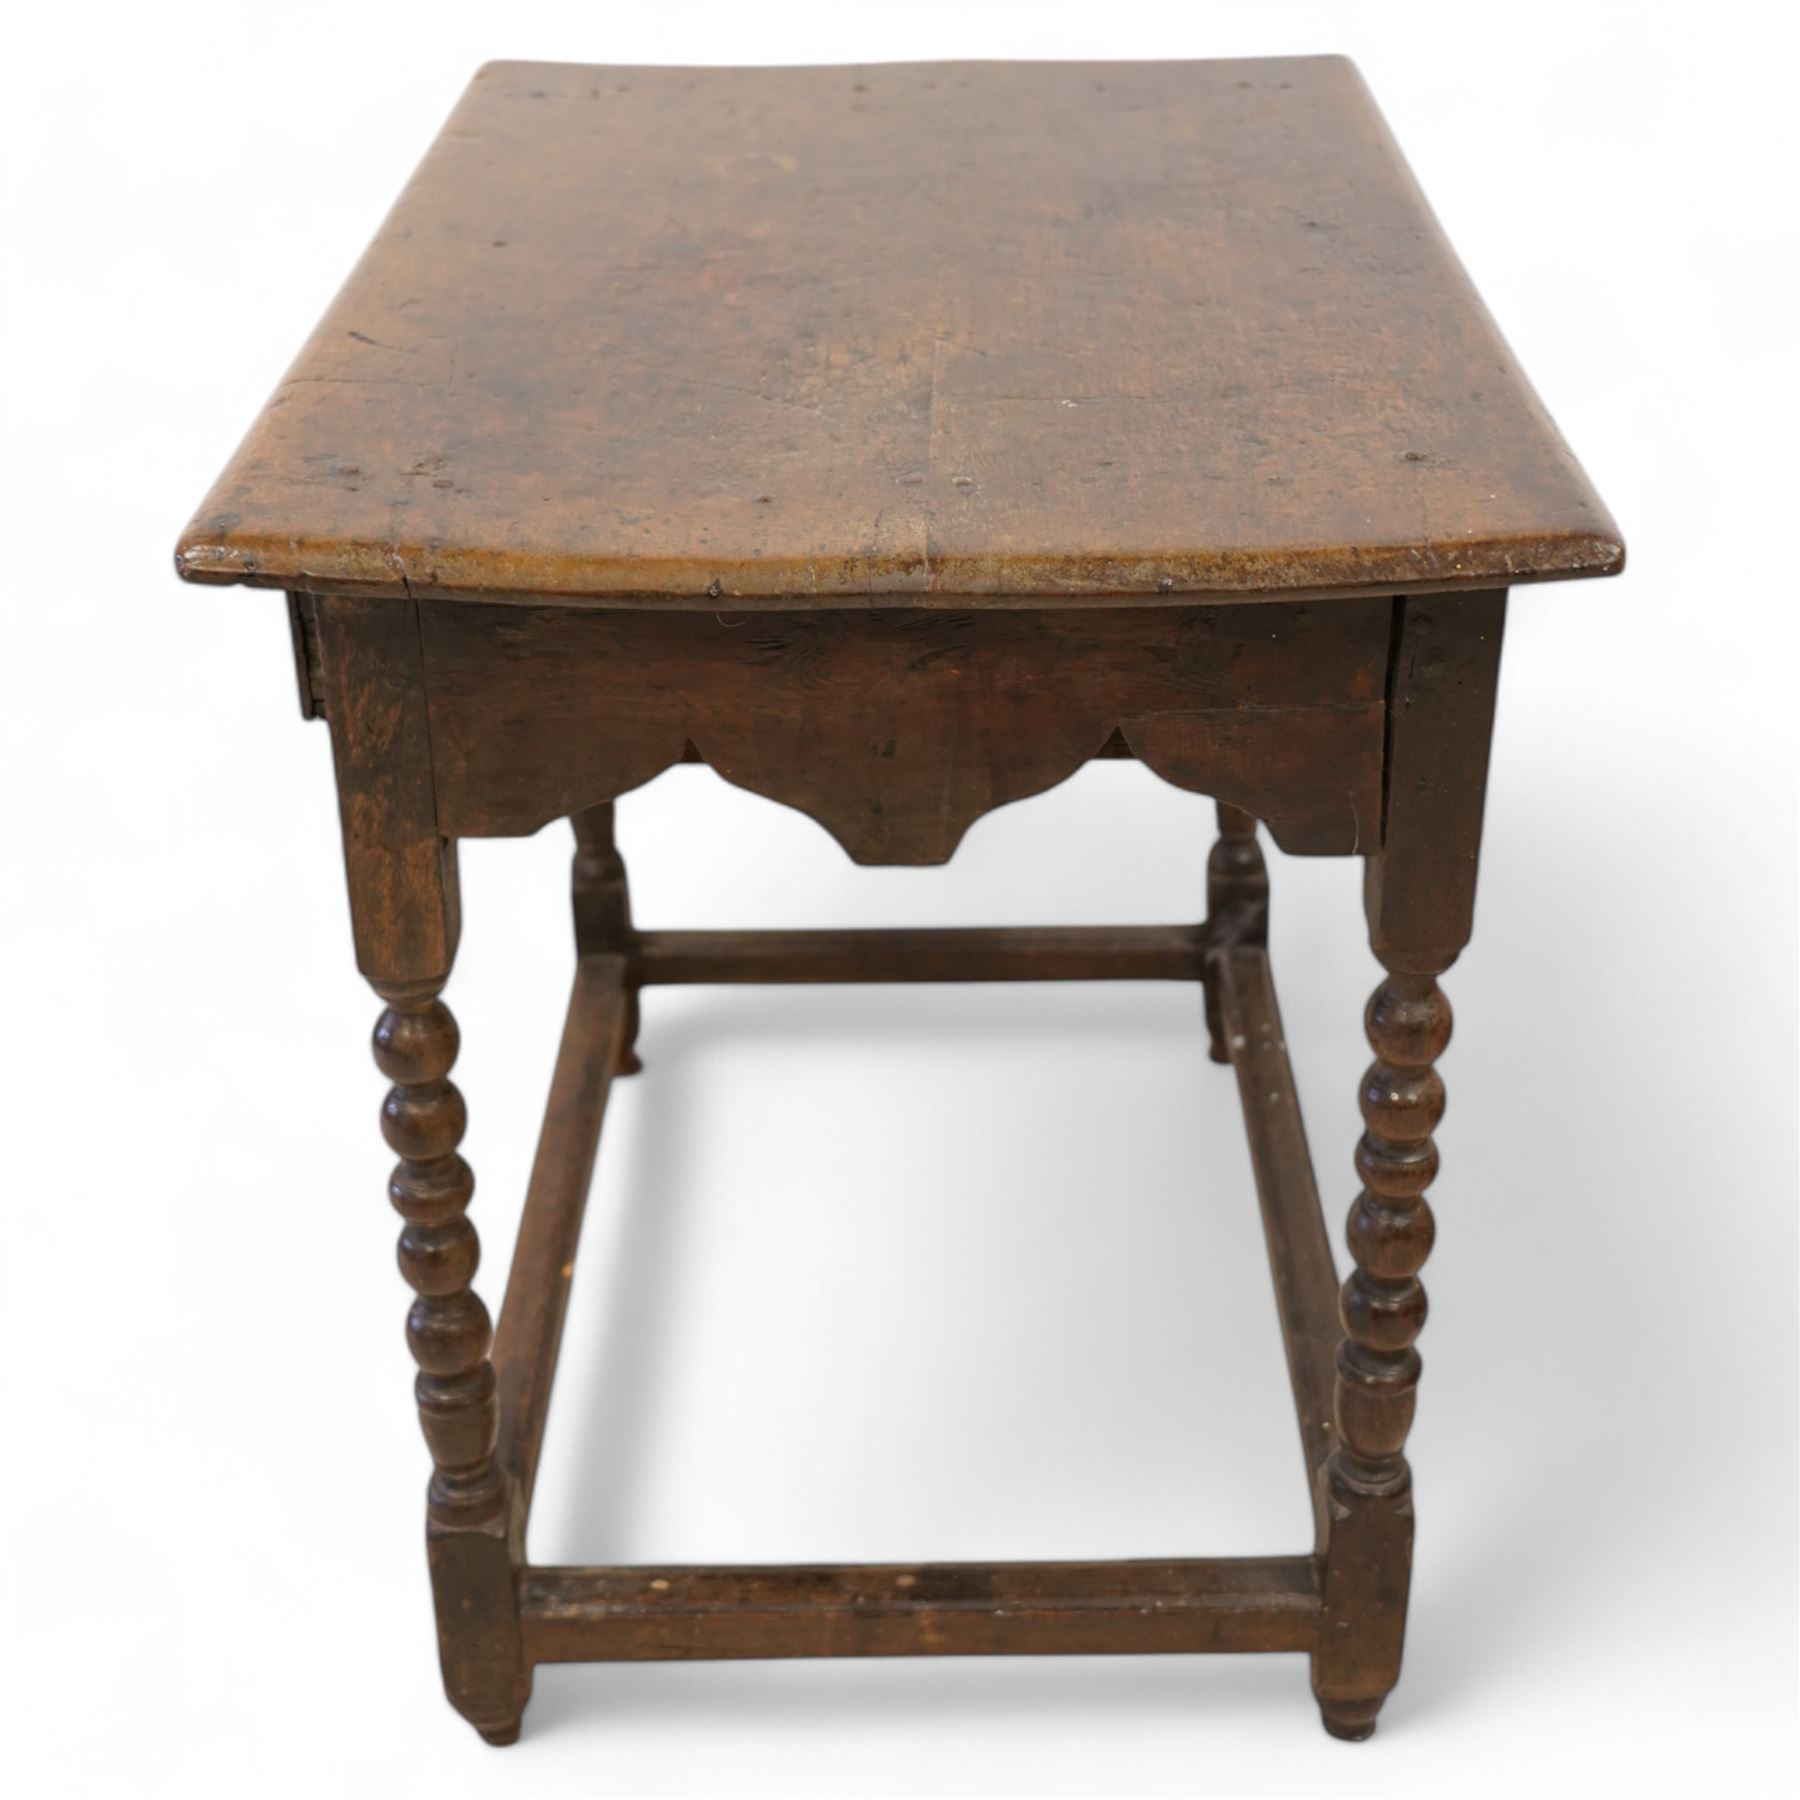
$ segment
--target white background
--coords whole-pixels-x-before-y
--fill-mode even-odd
[[[1773,7],[1614,5],[420,5],[48,7],[13,14],[5,63],[0,777],[3,805],[0,1778],[13,1794],[1739,1794],[1792,1792],[1795,1761],[1795,271],[1791,40]],[[543,1670],[519,1747],[490,1751],[440,1701],[421,1539],[423,1480],[366,1038],[377,1004],[353,971],[325,730],[300,726],[280,598],[175,584],[174,538],[475,66],[495,56],[631,62],[1319,52],[1355,54],[1476,280],[1625,530],[1632,566],[1620,581],[1524,590],[1512,609],[1476,942],[1446,982],[1458,1012],[1415,1461],[1422,1521],[1406,1675],[1366,1748],[1323,1736],[1299,1658],[795,1664]],[[1191,990],[1121,988],[654,992],[645,1008],[645,1076],[614,1091],[530,1546],[538,1560],[1022,1557],[1300,1550],[1306,1503],[1231,1077],[1207,1064]],[[1106,765],[978,825],[948,871],[858,872],[813,824],[687,768],[620,806],[640,920],[653,924],[1184,919],[1199,910],[1210,809],[1129,765]],[[466,938],[454,983],[490,1297],[497,1296],[567,989],[566,834],[465,847]],[[1275,861],[1275,962],[1333,1225],[1349,1201],[1367,955],[1352,863]]]

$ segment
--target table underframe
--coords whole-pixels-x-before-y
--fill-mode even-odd
[[[1228,927],[1159,927],[779,932],[644,931],[628,951],[580,957],[492,1356],[500,1397],[499,1463],[530,1507],[581,1225],[611,1084],[624,1058],[634,984],[1160,979],[1214,982],[1228,1054],[1237,1074],[1315,1510],[1323,1533],[1338,1286],[1264,948],[1233,943]],[[527,1662],[871,1655],[1313,1651],[1322,1621],[1318,1558],[1310,1554],[1256,1558],[902,1565],[520,1567],[519,1622]]]

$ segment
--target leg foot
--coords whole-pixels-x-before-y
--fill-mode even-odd
[[[1348,1700],[1319,1700],[1324,1729],[1333,1737],[1344,1741],[1359,1742],[1369,1739],[1376,1729],[1377,1717],[1386,1697],[1382,1695],[1370,1699]]]
[[[510,1746],[518,1741],[521,1732],[522,1716],[516,1716],[509,1721],[493,1726],[477,1725],[476,1729],[485,1742],[496,1747]]]

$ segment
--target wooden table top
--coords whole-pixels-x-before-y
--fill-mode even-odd
[[[689,606],[1085,603],[1164,596],[1252,598],[1491,586],[1617,571],[1621,537],[1470,287],[1353,65],[1338,57],[1150,64],[963,64],[746,70],[492,64],[479,72],[375,239],[185,533],[176,564],[188,579],[266,586]]]

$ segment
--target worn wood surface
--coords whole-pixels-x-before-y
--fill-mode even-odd
[[[450,971],[461,929],[456,847],[440,833],[416,610],[412,604],[329,595],[308,607],[317,635],[320,682],[332,735],[343,845],[358,966],[373,983],[441,985]]]
[[[1221,800],[1216,806],[1219,834],[1208,854],[1206,887],[1209,952],[1203,964],[1204,1002],[1211,1060],[1222,1065],[1231,1061],[1225,1035],[1221,998],[1224,970],[1211,951],[1216,948],[1267,946],[1270,882],[1258,838],[1255,816]]]
[[[1316,1642],[1319,1613],[1316,1567],[1308,1557],[1135,1562],[585,1569],[529,1568],[520,1583],[524,1639],[529,1660],[676,1660],[783,1656],[1304,1651]]]
[[[737,70],[494,64],[480,70],[375,239],[182,538],[176,562],[189,579],[707,607],[718,598],[796,606],[1197,594],[1243,596],[1499,585],[1618,569],[1620,537],[1470,286],[1353,65],[1325,57],[1236,62],[968,64]]]
[[[1237,1078],[1300,1434],[1314,1504],[1316,1549],[1324,1555],[1329,1542],[1329,1516],[1324,1477],[1333,1437],[1334,1356],[1341,1336],[1336,1272],[1265,947],[1223,946],[1207,958],[1219,986],[1222,1034]]]
[[[1388,698],[1388,733],[1381,851],[1365,862],[1365,906],[1374,950],[1390,968],[1436,973],[1446,968],[1470,938],[1507,595],[1502,591],[1456,596],[1416,597],[1399,604]]]
[[[1326,58],[1243,63],[706,71],[495,65],[483,71],[179,547],[184,576],[289,588],[303,711],[330,719],[358,962],[387,1004],[377,1031],[419,1403],[432,1461],[427,1536],[447,1693],[492,1743],[516,1737],[535,1662],[575,1658],[1175,1650],[1307,1650],[1327,1729],[1366,1737],[1399,1672],[1412,1553],[1411,1422],[1450,1008],[1436,981],[1469,938],[1507,584],[1617,570],[1620,541],[1450,255],[1353,68]],[[585,1192],[609,1081],[635,1069],[639,988],[659,981],[1093,979],[1199,979],[1214,1048],[1239,1078],[1320,1529],[1312,1555],[1218,1562],[630,1570],[530,1568],[523,1536]],[[807,811],[863,862],[937,862],[982,814],[1120,752],[1220,804],[1203,924],[802,933],[637,930],[610,803],[675,761],[704,759],[733,782]],[[479,1297],[453,1020],[440,997],[457,945],[456,839],[520,833],[572,816],[578,978],[496,1347]],[[1369,938],[1387,973],[1370,1003],[1350,1275],[1330,1318],[1331,1263],[1267,964],[1268,884],[1257,824],[1288,850],[1363,855]]]
[[[1385,803],[1381,847],[1365,859],[1364,901],[1371,945],[1388,972],[1365,1008],[1365,1028],[1375,1059],[1364,1074],[1358,1098],[1365,1126],[1354,1161],[1363,1186],[1351,1208],[1346,1235],[1354,1266],[1342,1289],[1334,1398],[1335,1440],[1326,1471],[1330,1523],[1323,1565],[1324,1611],[1312,1676],[1327,1730],[1351,1740],[1367,1737],[1400,1671],[1409,1596],[1414,1518],[1411,1472],[1404,1453],[1423,1365],[1415,1343],[1427,1316],[1426,1294],[1418,1277],[1433,1245],[1436,1224],[1425,1194],[1439,1168],[1433,1133],[1442,1116],[1446,1092],[1434,1065],[1448,1044],[1453,1016],[1436,976],[1451,965],[1470,936],[1506,595],[1410,596],[1398,604],[1388,692]]]
[[[1152,980],[1197,981],[1213,936],[1203,925],[1133,926],[851,928],[814,930],[653,930],[637,934],[634,942],[643,984],[730,984]]]
[[[525,1508],[532,1499],[580,1236],[611,1082],[617,1072],[632,995],[625,980],[626,958],[615,954],[591,954],[579,960],[492,1351],[499,1411],[497,1462],[516,1483]]]
[[[614,809],[610,800],[575,813],[571,820],[576,839],[571,886],[577,956],[617,955],[624,963],[625,1012],[616,1073],[631,1076],[642,1068],[635,1047],[640,1021],[638,992],[643,980],[626,870],[614,836]]]
[[[1434,1144],[1450,1010],[1436,982],[1470,932],[1505,595],[1488,592],[1259,607],[794,613],[752,619],[324,595],[296,609],[310,689],[332,722],[359,958],[387,1002],[376,1053],[394,1082],[383,1124],[401,1159],[389,1191],[407,1219],[400,1264],[418,1294],[409,1325],[434,1468],[427,1529],[446,1688],[454,1704],[496,1744],[516,1737],[534,1662],[556,1658],[1243,1649],[1308,1649],[1324,1724],[1339,1737],[1367,1737],[1399,1673],[1412,1557],[1412,1487],[1404,1450],[1418,1387]],[[1313,1556],[1246,1565],[1166,1564],[1165,1592],[1128,1568],[999,1566],[957,1571],[943,1593],[889,1600],[880,1569],[674,1571],[637,1592],[638,1571],[535,1571],[523,1559],[525,1519],[605,1085],[633,1059],[637,989],[660,979],[1101,979],[1132,974],[1203,980],[1215,1042],[1237,1068],[1319,1522]],[[812,811],[867,860],[924,860],[988,807],[1056,778],[1113,737],[1182,784],[1223,793],[1203,924],[1161,928],[832,933],[644,932],[635,927],[608,797],[702,742],[728,775]],[[575,816],[574,910],[582,969],[524,1218],[497,1359],[477,1294],[461,1099],[448,1079],[456,1028],[438,995],[455,941],[454,838],[529,827],[560,811]],[[1331,1267],[1267,966],[1268,877],[1256,838],[1259,813],[1305,848],[1362,853],[1370,940],[1389,972],[1368,1009],[1369,1068],[1339,1336],[1324,1301]],[[1311,727],[1321,719],[1352,732],[1338,754]],[[1324,1419],[1325,1346],[1334,1345],[1331,1420]]]
[[[733,783],[806,811],[863,863],[940,863],[981,814],[1065,780],[1119,732],[1137,757],[1174,784],[1226,798],[1261,818],[1288,851],[1349,854],[1373,845],[1379,830],[1384,696],[1394,608],[1389,599],[1328,603],[1077,611],[789,613],[746,617],[420,602],[440,828],[453,836],[524,833],[634,787],[694,751]]]
[[[389,1199],[405,1221],[398,1247],[399,1268],[417,1296],[408,1312],[406,1336],[416,1364],[415,1399],[434,1467],[428,1491],[427,1537],[445,1690],[453,1705],[492,1741],[511,1742],[530,1688],[530,1671],[522,1659],[515,1572],[523,1515],[517,1487],[496,1456],[499,1415],[489,1316],[473,1285],[481,1251],[467,1214],[475,1180],[458,1148],[466,1126],[466,1105],[449,1075],[461,1042],[455,1020],[434,989],[392,989],[374,1032],[375,1061],[393,1084],[382,1107],[382,1133],[398,1159],[389,1180]]]

